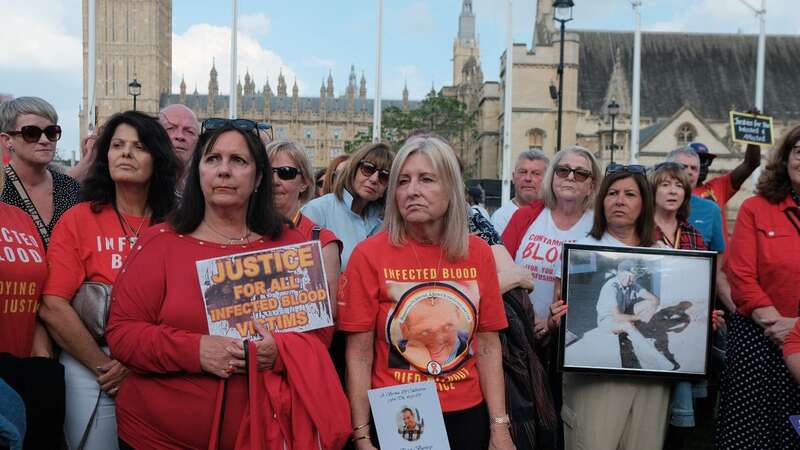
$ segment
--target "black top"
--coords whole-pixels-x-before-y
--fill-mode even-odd
[[[482,239],[487,242],[490,246],[502,244],[501,238],[493,226],[491,222],[487,219],[475,208],[470,207],[468,211],[468,225],[470,234],[475,234]]]
[[[48,168],[52,176],[53,182],[53,215],[50,223],[45,224],[48,234],[52,235],[53,229],[60,218],[68,209],[80,202],[80,185],[78,181],[64,174],[58,172],[50,168]],[[10,180],[7,179],[0,200],[8,204],[18,207],[30,215],[30,213],[26,208],[22,197]],[[45,236],[41,236],[42,240],[46,244],[48,240]],[[10,166],[6,166],[7,170],[13,170]]]

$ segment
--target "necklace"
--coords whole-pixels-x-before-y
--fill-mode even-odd
[[[228,245],[236,245],[240,244],[245,245],[249,244],[248,238],[252,232],[248,230],[246,224],[245,225],[244,233],[246,233],[241,237],[231,237],[224,234],[215,229],[208,221],[204,221],[205,224],[213,233],[226,240]]]
[[[129,245],[132,247],[138,239],[140,232],[145,222],[149,222],[149,217],[145,212],[145,216],[142,219],[138,227],[134,229],[134,228],[127,220],[124,215],[125,214],[120,213],[118,209],[114,206],[115,213],[117,214],[123,233],[128,241]]]
[[[443,252],[441,245],[439,245],[439,258],[435,274],[433,276],[431,287],[428,292],[427,298],[424,300],[430,302],[434,305],[438,303],[440,297],[437,294],[437,287],[439,283],[439,278],[441,275],[441,267]],[[432,359],[426,364],[426,369],[429,374],[435,376],[441,374],[442,370],[442,365],[438,362]],[[420,269],[425,269],[417,253],[416,248],[417,242],[412,242],[410,246]]]

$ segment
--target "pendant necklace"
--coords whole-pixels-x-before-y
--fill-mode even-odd
[[[431,305],[436,305],[440,299],[436,294],[436,290],[439,283],[439,278],[441,275],[441,267],[443,252],[441,245],[439,245],[439,259],[438,261],[434,280],[432,280],[432,284],[427,297],[425,300],[431,302]],[[438,362],[432,359],[426,364],[426,369],[429,374],[435,376],[442,373],[442,365]],[[419,242],[413,242],[410,246],[418,264],[419,269],[424,269],[415,247]]]
[[[250,236],[252,232],[248,230],[246,224],[245,225],[244,235],[241,237],[231,237],[224,234],[215,229],[208,221],[204,221],[205,225],[214,233],[226,240],[228,245],[248,245],[249,243],[248,237]]]
[[[130,247],[134,245],[138,238],[141,230],[145,222],[149,222],[150,217],[145,213],[145,215],[137,228],[135,228],[130,224],[122,213],[115,206],[114,209],[119,221],[124,235],[128,242]]]

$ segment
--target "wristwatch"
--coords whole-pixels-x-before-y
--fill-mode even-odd
[[[490,425],[499,424],[506,425],[510,425],[510,419],[508,415],[507,414],[499,417],[490,417]]]

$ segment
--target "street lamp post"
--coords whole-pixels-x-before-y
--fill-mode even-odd
[[[561,151],[562,135],[563,96],[564,59],[565,24],[573,19],[572,14],[572,9],[575,3],[571,0],[556,0],[553,2],[554,14],[554,20],[560,23],[560,56],[558,68],[559,85],[558,92],[557,139],[556,152]]]
[[[607,111],[611,119],[611,130],[610,151],[611,149],[610,158],[610,162],[614,164],[615,138],[615,118],[619,113],[620,109],[620,105],[613,98],[610,104],[607,105]]]
[[[137,109],[137,98],[141,93],[141,89],[142,85],[138,82],[136,78],[128,84],[128,91],[129,95],[133,96],[133,110],[136,111]]]

